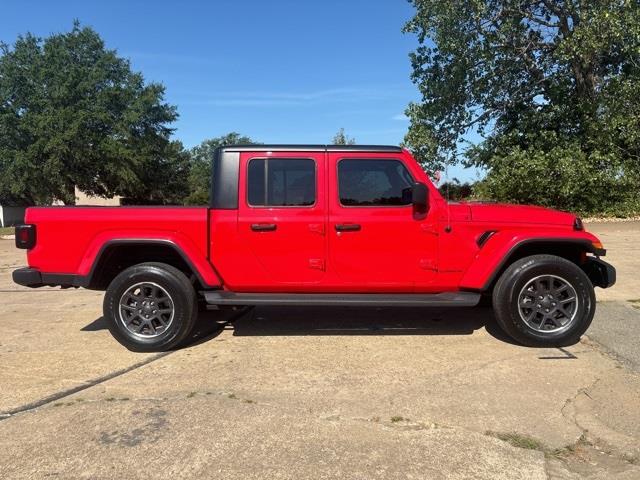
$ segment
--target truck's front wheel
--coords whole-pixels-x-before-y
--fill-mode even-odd
[[[174,348],[190,333],[197,318],[198,311],[195,291],[191,283],[181,271],[169,265],[160,263],[143,263],[131,267],[121,272],[110,284],[106,292],[104,302],[104,315],[111,333],[121,344],[133,351],[142,352],[165,351]]]
[[[563,258],[551,255],[534,255],[516,261],[506,269],[496,284],[493,294],[493,305],[497,321],[504,331],[520,343],[532,346],[564,346],[576,343],[589,326],[595,313],[595,297],[593,285],[585,273],[575,264]]]

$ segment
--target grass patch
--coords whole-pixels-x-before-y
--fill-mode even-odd
[[[408,421],[409,420],[401,416],[392,416],[390,419],[392,423],[396,423],[404,421]]]
[[[237,396],[234,394],[232,393],[228,395],[228,398],[231,399],[237,399]]]
[[[196,392],[192,392],[194,391],[190,392],[187,396],[187,398],[194,398],[192,397],[196,396]]]
[[[622,457],[629,463],[635,465],[640,465],[640,457],[634,456],[630,454],[626,454]]]
[[[513,446],[519,448],[547,452],[548,450],[542,442],[532,437],[513,432],[507,433],[488,431],[485,434],[508,443]]]
[[[16,232],[15,231],[14,227],[0,227],[0,235],[12,235]]]
[[[604,450],[600,447],[594,446],[584,434],[579,437],[575,443],[560,448],[552,449],[544,445],[541,441],[529,436],[516,433],[506,433],[486,431],[485,434],[506,442],[515,447],[542,452],[547,458],[566,459],[573,456],[579,458],[583,455],[590,449],[595,453],[598,452],[612,455],[612,452]],[[640,457],[627,454],[616,457],[634,465],[640,464]]]
[[[576,454],[581,448],[590,447],[593,445],[589,442],[584,434],[579,437],[577,441],[573,444],[546,452],[547,456],[558,457],[566,457],[573,454]]]

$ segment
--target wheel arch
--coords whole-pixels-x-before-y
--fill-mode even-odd
[[[514,262],[522,258],[533,255],[542,254],[554,255],[565,259],[583,268],[587,252],[600,256],[604,252],[596,248],[590,240],[585,238],[532,238],[521,240],[500,252],[495,252],[490,255],[497,255],[500,260],[491,262],[480,255],[476,258],[476,262],[467,270],[461,282],[461,288],[485,292],[491,292],[497,281],[505,270]],[[594,283],[594,278],[586,272]]]
[[[109,284],[121,271],[136,264],[150,262],[159,262],[168,264],[180,270],[200,287],[206,287],[207,284],[194,264],[182,249],[175,243],[169,240],[155,239],[114,239],[104,243],[96,255],[88,275],[83,278],[84,287],[95,290],[106,290]]]

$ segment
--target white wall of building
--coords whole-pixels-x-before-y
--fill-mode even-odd
[[[120,206],[120,197],[116,197],[109,199],[105,199],[100,197],[96,197],[88,195],[81,191],[76,187],[75,191],[76,201],[76,205],[95,206]]]

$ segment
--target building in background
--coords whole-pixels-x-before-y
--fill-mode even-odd
[[[109,199],[93,196],[88,195],[81,191],[76,187],[75,192],[76,201],[76,205],[105,206],[121,206],[121,197],[117,196],[113,198]]]
[[[25,211],[28,206],[20,206],[8,204],[0,204],[0,227],[10,227],[24,222]],[[75,193],[76,199],[76,205],[81,206],[121,206],[121,197],[116,197],[109,199],[88,195],[81,191],[76,187]],[[57,201],[52,205],[61,206],[65,205],[61,202]]]

